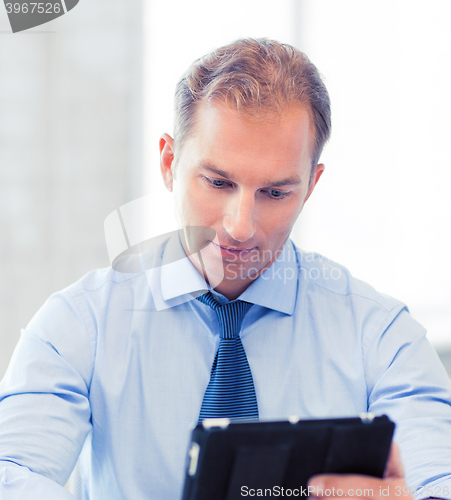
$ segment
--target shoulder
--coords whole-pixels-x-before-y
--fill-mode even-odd
[[[161,266],[164,252],[170,239],[170,234],[163,237],[152,240],[153,244],[137,246],[137,249],[132,248],[119,258],[115,260],[112,266],[93,270],[71,285],[60,291],[59,293],[77,302],[84,301],[96,301],[105,306],[114,302],[115,297],[123,295],[134,296],[143,292],[144,288],[147,288],[147,270]]]
[[[366,346],[374,339],[380,336],[398,319],[403,322],[412,320],[406,304],[399,300],[376,290],[373,286],[359,279],[355,278],[347,268],[315,252],[307,252],[295,247],[299,272],[298,297],[298,307],[304,308],[321,323],[322,327],[331,330],[337,328],[348,331],[350,335],[356,335],[363,338]]]
[[[102,333],[116,329],[125,315],[135,307],[140,307],[140,301],[146,300],[145,294],[148,290],[145,273],[130,275],[119,273],[110,268],[104,268],[91,271],[71,285],[51,295],[36,313],[25,328],[24,333],[26,337],[38,339],[56,352],[84,375],[85,380],[89,381],[94,367],[99,337]]]
[[[136,288],[145,278],[145,273],[131,275],[117,272],[110,267],[90,271],[74,283],[52,294],[34,316],[29,325],[33,326],[38,321],[48,323],[68,321],[70,316],[79,322],[87,322],[90,317],[101,311],[105,313],[109,303],[121,290]]]
[[[303,313],[304,318],[309,317],[314,324],[314,330],[328,332],[329,339],[333,331],[342,339],[346,337],[360,339],[363,353],[367,352],[371,345],[383,338],[396,350],[400,345],[407,345],[424,336],[427,331],[410,315],[407,305],[401,301],[378,291],[369,284],[354,277],[346,267],[314,252],[305,252],[295,246],[299,275],[297,302],[298,311]]]
[[[329,296],[331,300],[335,297],[335,300],[344,301],[355,300],[359,302],[365,302],[378,306],[382,309],[389,311],[406,307],[404,303],[390,296],[378,291],[368,283],[354,277],[348,269],[344,266],[327,258],[320,254],[315,252],[306,252],[294,245],[296,254],[299,272],[299,279],[309,288],[320,294]]]
[[[114,324],[125,313],[138,309],[153,309],[153,300],[150,292],[147,271],[162,265],[163,256],[170,241],[174,239],[174,233],[169,233],[151,241],[151,243],[130,249],[126,252],[109,267],[92,270],[72,284],[50,296],[34,319],[62,318],[63,322],[69,315],[77,321],[84,324],[92,337],[103,327]]]
[[[60,294],[65,296],[74,298],[84,294],[92,295],[101,294],[105,292],[108,293],[112,290],[136,286],[145,276],[145,272],[137,273],[124,273],[116,271],[111,267],[92,270],[83,276],[78,280],[67,287],[59,291],[56,295]]]

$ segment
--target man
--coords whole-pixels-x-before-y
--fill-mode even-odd
[[[63,488],[87,436],[81,462],[88,499],[175,499],[180,498],[189,425],[204,414],[249,411],[245,404],[236,410],[235,402],[247,401],[260,418],[351,416],[368,411],[388,414],[397,424],[396,438],[403,460],[394,447],[384,480],[360,476],[326,476],[311,479],[319,497],[341,488],[347,496],[411,498],[412,488],[421,487],[421,497],[451,498],[451,406],[450,382],[432,347],[426,342],[424,329],[410,317],[405,306],[353,278],[346,269],[317,255],[301,252],[289,239],[291,228],[325,169],[318,159],[330,132],[330,108],[327,92],[314,66],[297,49],[268,40],[242,40],[222,48],[194,63],[177,85],[174,139],[165,133],[160,142],[161,168],[165,186],[173,192],[180,225],[186,235],[191,227],[212,228],[200,234],[199,252],[190,247],[189,238],[170,238],[153,251],[154,265],[140,273],[120,273],[110,269],[96,271],[49,299],[23,333],[0,391],[0,498],[70,498]],[[214,390],[220,385],[221,355],[227,318],[219,313],[235,305],[243,309],[234,348],[250,386],[242,399],[237,391],[227,406]],[[174,266],[174,255],[188,255]]]

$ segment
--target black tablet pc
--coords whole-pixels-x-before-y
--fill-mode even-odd
[[[293,417],[286,421],[233,422],[228,419],[207,419],[193,429],[189,447],[182,500],[236,500],[248,496],[283,496],[282,487],[287,494],[289,489],[298,496],[307,496],[307,482],[311,476],[321,473],[352,473],[383,477],[394,430],[394,423],[386,416],[375,416],[370,413],[354,418],[303,420]]]

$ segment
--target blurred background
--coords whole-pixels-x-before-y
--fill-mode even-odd
[[[226,3],[202,0],[132,0],[82,0],[65,16],[23,33],[12,34],[3,4],[0,11],[0,378],[4,372],[22,329],[50,294],[68,285],[93,268],[109,265],[103,230],[104,219],[119,206],[149,193],[152,200],[150,218],[156,235],[175,229],[170,195],[165,192],[159,173],[158,140],[163,131],[172,133],[172,96],[177,79],[192,61],[212,49],[240,37],[269,37],[292,44],[305,51],[322,73],[332,98],[333,136],[322,157],[327,169],[291,235],[302,248],[316,251],[347,266],[355,276],[371,283],[376,289],[407,302],[413,316],[428,328],[428,335],[451,374],[451,195],[451,106],[449,92],[451,85],[451,1],[382,0],[362,2],[358,0],[230,0]]]

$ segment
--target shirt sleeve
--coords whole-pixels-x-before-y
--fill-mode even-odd
[[[22,333],[5,376],[0,385],[0,498],[24,500],[42,498],[49,500],[74,498],[62,487],[66,483],[80,453],[84,441],[91,428],[91,414],[89,400],[89,389],[93,357],[93,343],[77,309],[60,293],[50,298]]]
[[[451,382],[436,352],[426,338],[424,328],[412,318],[406,309],[402,309],[394,318],[389,315],[369,345],[365,357],[369,411],[379,414],[386,414],[396,423],[395,440],[399,444],[406,474],[406,481],[412,491],[417,492],[417,499],[430,497],[451,498]]]

